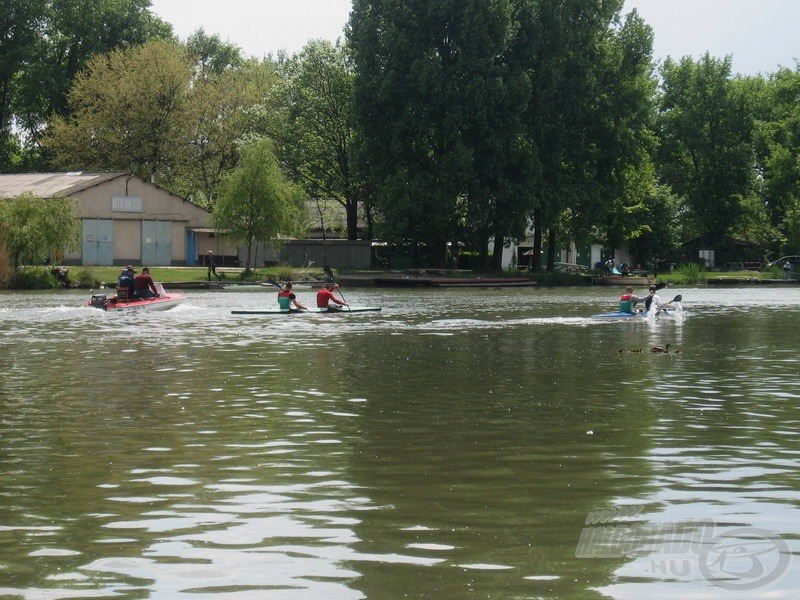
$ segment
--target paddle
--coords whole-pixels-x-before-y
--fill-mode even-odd
[[[343,299],[346,303],[346,299],[341,291],[341,287],[335,279],[332,272],[331,268],[326,264],[323,268],[326,274],[329,278],[334,284],[339,285],[340,293]],[[348,312],[350,309],[349,303],[347,304]]]

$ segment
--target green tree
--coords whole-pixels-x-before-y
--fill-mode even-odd
[[[356,67],[354,106],[358,131],[358,160],[368,188],[375,191],[374,203],[384,224],[381,236],[392,242],[410,244],[416,261],[420,250],[427,249],[433,263],[444,266],[447,244],[454,237],[459,221],[459,201],[464,191],[471,156],[459,136],[462,104],[456,89],[459,27],[465,3],[455,0],[433,3],[417,0],[401,4],[385,0],[356,0],[353,5],[349,37]]]
[[[12,122],[15,116],[17,98],[20,87],[20,79],[35,52],[36,44],[40,40],[44,21],[46,0],[0,0],[0,171],[13,171],[19,158],[14,156],[19,148],[18,141],[12,130]]]
[[[529,181],[532,151],[522,134],[524,113],[529,97],[529,80],[522,62],[508,60],[517,33],[511,0],[450,0],[439,2],[416,0],[400,4],[386,0],[355,0],[351,17],[349,38],[356,67],[354,98],[358,166],[385,225],[384,234],[391,242],[408,243],[415,252],[426,251],[426,259],[438,265],[446,264],[448,244],[467,240],[483,247],[492,235],[501,247],[506,236],[519,236],[525,214],[517,201],[520,189]]]
[[[164,184],[184,197],[191,197],[202,206],[213,209],[221,178],[238,165],[240,144],[259,134],[260,120],[252,113],[270,110],[265,105],[265,98],[278,79],[272,62],[249,59],[221,70],[204,68],[194,80],[188,94],[185,115],[186,130],[175,139],[173,165],[165,175]]]
[[[658,118],[660,145],[657,163],[660,179],[682,198],[687,208],[687,216],[694,226],[696,234],[703,236],[711,243],[719,243],[730,228],[738,223],[742,215],[743,201],[752,191],[755,160],[753,146],[754,120],[747,96],[731,79],[731,58],[715,59],[707,54],[697,62],[687,57],[678,62],[668,59],[661,68],[662,86]]]
[[[220,74],[233,68],[239,67],[243,64],[244,60],[241,50],[238,46],[222,41],[218,35],[208,35],[202,26],[187,38],[186,44],[189,55],[196,66],[198,78],[203,78],[211,74]]]
[[[752,104],[756,109],[757,128],[756,149],[758,172],[757,188],[763,209],[773,229],[772,242],[767,245],[776,255],[800,253],[800,239],[798,221],[800,213],[800,104],[796,101],[800,95],[800,64],[794,70],[784,68],[771,75],[766,80],[760,77],[750,79],[744,82],[752,98]]]
[[[156,40],[142,45],[97,56],[90,61],[86,70],[76,77],[74,86],[70,93],[70,116],[54,116],[43,144],[52,153],[55,164],[64,169],[128,170],[148,180],[175,167],[175,154],[187,130],[187,97],[191,75],[191,66],[184,47],[173,43]]]
[[[0,239],[6,247],[12,267],[16,268],[25,264],[40,264],[52,259],[63,249],[76,250],[80,243],[80,219],[74,214],[74,201],[68,198],[38,198],[30,194],[26,194],[0,203]]]
[[[171,26],[158,18],[149,9],[151,0],[48,0],[35,3],[35,9],[43,11],[34,17],[37,23],[37,39],[32,46],[26,44],[25,66],[19,71],[13,111],[15,121],[28,145],[30,152],[36,153],[39,139],[45,130],[47,123],[53,115],[65,116],[68,111],[68,93],[75,78],[95,55],[139,45],[151,39],[169,39],[173,36]],[[14,4],[30,5],[35,0],[4,0]]]
[[[522,52],[528,59],[533,79],[533,93],[527,116],[528,136],[536,148],[542,175],[533,190],[535,240],[533,265],[539,265],[542,239],[548,240],[547,258],[548,270],[553,268],[559,240],[565,238],[583,242],[599,228],[604,235],[619,239],[637,231],[631,225],[642,210],[642,199],[649,182],[644,179],[652,137],[649,128],[652,118],[651,98],[654,87],[651,76],[652,30],[633,12],[621,23],[622,1],[550,0],[532,0],[521,3]]]
[[[215,227],[226,232],[225,237],[236,243],[247,245],[246,267],[250,269],[253,246],[257,243],[270,243],[274,246],[278,244],[281,236],[299,235],[306,227],[308,215],[304,197],[300,189],[287,180],[281,171],[272,142],[261,138],[242,149],[240,164],[222,180],[220,195],[212,215]]]
[[[330,199],[338,203],[345,210],[347,238],[353,240],[358,238],[358,219],[361,194],[353,175],[351,149],[353,135],[351,113],[353,86],[353,70],[346,46],[319,40],[309,42],[302,51],[286,60],[281,66],[283,85],[275,90],[276,104],[282,111],[285,128],[276,132],[290,176],[296,182],[304,189],[309,197],[322,201]]]
[[[655,257],[675,256],[679,248],[680,241],[685,238],[681,225],[683,221],[681,213],[682,206],[678,198],[673,195],[666,186],[658,185],[652,185],[646,192],[644,203],[644,210],[638,213],[637,221],[640,225],[635,235],[629,239],[629,250],[634,261],[644,265]]]

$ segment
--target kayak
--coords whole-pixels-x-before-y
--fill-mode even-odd
[[[352,306],[354,307],[328,308],[323,308],[311,307],[306,310],[294,309],[286,309],[274,308],[246,310],[232,310],[230,314],[261,315],[294,314],[316,314],[341,313],[345,314],[352,313],[375,312],[381,311],[381,307],[365,306]]]
[[[618,312],[611,312],[592,315],[592,318],[599,319],[648,319],[650,316],[649,311],[643,311],[634,313]],[[654,318],[680,318],[686,316],[686,312],[682,310],[666,309],[668,310],[663,310],[654,315]]]
[[[171,293],[167,293],[163,296],[146,299],[119,300],[116,295],[109,297],[104,294],[93,294],[87,306],[101,309],[106,311],[119,312],[154,311],[163,311],[168,310],[176,306],[185,300],[184,294]]]

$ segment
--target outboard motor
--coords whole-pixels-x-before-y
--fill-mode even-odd
[[[93,307],[100,308],[104,310],[107,308],[108,304],[107,294],[94,294],[91,296],[90,305]]]

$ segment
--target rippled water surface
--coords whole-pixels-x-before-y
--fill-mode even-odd
[[[800,593],[800,513],[798,340],[800,336],[800,288],[666,289],[661,297],[683,294],[683,319],[591,320],[591,314],[613,310],[618,290],[607,288],[566,289],[344,290],[351,304],[383,306],[382,312],[345,315],[231,316],[230,309],[274,306],[272,292],[188,292],[185,304],[164,313],[110,314],[80,306],[88,297],[79,293],[0,294],[0,597],[32,600],[70,598],[380,599],[389,598],[712,598],[745,597],[796,598]],[[670,353],[649,352],[669,343]]]

